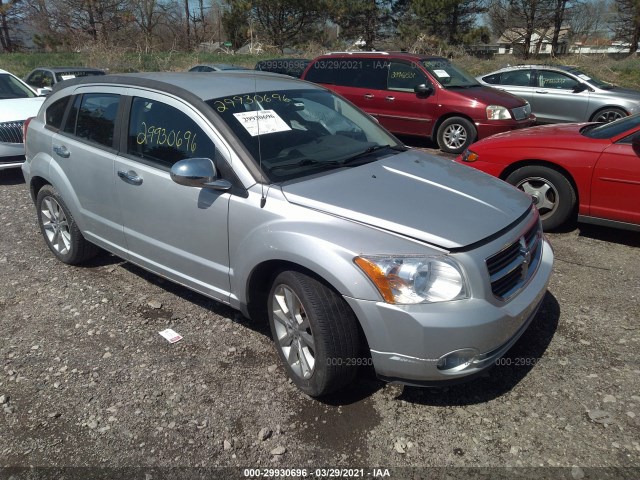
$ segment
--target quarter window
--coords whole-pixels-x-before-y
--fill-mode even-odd
[[[68,104],[70,97],[65,97],[59,100],[58,100],[51,105],[47,110],[45,116],[46,121],[46,125],[55,129],[60,129],[66,108]]]
[[[170,168],[177,161],[188,158],[204,158],[215,159],[215,147],[204,131],[190,118],[178,109],[158,101],[138,97],[133,99],[129,124],[127,153],[134,156],[148,160],[161,166]]]
[[[76,130],[76,136],[109,147],[113,147],[113,138],[115,122],[119,103],[120,96],[115,94],[83,94],[78,114]]]

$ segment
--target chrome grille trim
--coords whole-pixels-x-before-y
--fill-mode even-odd
[[[506,301],[513,296],[526,285],[537,269],[541,257],[542,247],[542,231],[540,222],[536,221],[527,231],[516,240],[497,253],[486,259],[487,270],[490,278],[492,292],[496,298],[502,301]]]
[[[527,105],[513,109],[512,112],[513,115],[516,120],[521,120],[526,119],[530,116],[531,112],[531,108],[529,104],[527,104]]]
[[[7,143],[23,143],[23,127],[24,121],[14,121],[10,122],[6,122],[0,123],[0,142]]]

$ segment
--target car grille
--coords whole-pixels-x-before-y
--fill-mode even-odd
[[[538,267],[541,255],[542,231],[539,222],[536,222],[524,235],[501,251],[490,257],[486,261],[491,283],[492,293],[499,299],[505,301],[509,299],[525,286]]]
[[[525,106],[512,109],[512,113],[513,115],[516,120],[528,119],[531,113],[531,108],[530,104],[526,104]]]
[[[0,123],[0,142],[9,143],[23,143],[23,127],[24,121],[14,121],[8,122]]]

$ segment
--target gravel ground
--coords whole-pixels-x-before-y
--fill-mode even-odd
[[[466,479],[473,472],[492,479],[501,471],[508,478],[604,478],[640,478],[640,252],[640,233],[585,227],[550,236],[557,258],[549,291],[536,321],[502,361],[483,377],[462,385],[432,390],[382,384],[366,371],[351,389],[318,402],[304,396],[286,379],[271,342],[267,326],[254,324],[230,309],[104,253],[84,267],[68,267],[55,259],[43,242],[21,173],[17,170],[0,173],[0,437],[0,479],[10,478],[6,467],[222,467],[305,468],[364,467],[363,476],[373,476],[372,466],[388,468],[391,478],[438,478],[458,473]],[[157,333],[171,327],[185,338],[171,345]],[[244,470],[228,470],[229,476],[246,477]],[[491,467],[486,472],[452,467]],[[159,478],[132,474],[126,478]],[[212,478],[222,478],[221,471],[215,470]],[[531,471],[517,467],[545,467]]]

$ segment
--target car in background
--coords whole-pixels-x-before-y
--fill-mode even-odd
[[[311,61],[310,59],[290,58],[275,58],[277,59],[263,60],[256,63],[255,70],[265,71],[275,73],[283,74],[298,78],[300,78]]]
[[[521,65],[509,67],[478,77],[483,84],[502,89],[527,100],[539,123],[582,122],[608,122],[640,112],[640,91],[618,87],[587,75],[578,69],[570,66]]]
[[[210,72],[232,70],[250,70],[244,67],[238,65],[228,64],[200,64],[190,68],[188,71],[191,72]]]
[[[531,126],[535,121],[529,104],[521,98],[484,85],[445,58],[400,52],[337,52],[314,58],[301,78],[322,85],[340,94],[371,115],[390,131],[397,134],[427,137],[436,142],[443,152],[460,153],[476,140],[501,132]]]
[[[640,113],[610,123],[568,124],[540,126],[520,131],[501,134],[475,143],[460,156],[457,161],[503,179],[532,196],[540,212],[544,229],[549,230],[557,228],[572,220],[640,231]]]
[[[529,196],[490,176],[421,151],[408,149],[373,119],[330,90],[286,76],[252,70],[219,72],[212,83],[210,75],[168,72],[75,79],[55,90],[27,127],[26,160],[22,168],[44,241],[55,257],[68,264],[80,263],[96,254],[96,245],[144,268],[237,309],[255,321],[269,323],[276,350],[289,377],[307,395],[321,396],[353,382],[359,366],[372,366],[382,379],[420,385],[458,380],[492,367],[530,326],[544,297],[554,261],[552,250],[542,233],[538,213]]]
[[[45,88],[50,89],[56,84],[63,81],[79,77],[102,75],[107,73],[103,70],[94,68],[82,67],[40,67],[31,71],[24,79],[28,85],[35,89],[41,89]]]
[[[36,115],[45,98],[40,96],[19,78],[4,70],[0,70],[0,170],[18,167],[24,162],[23,125],[25,120]]]

